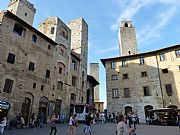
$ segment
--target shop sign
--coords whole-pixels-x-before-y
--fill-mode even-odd
[[[9,110],[10,108],[10,104],[8,102],[4,101],[1,101],[0,99],[0,109],[5,109]]]

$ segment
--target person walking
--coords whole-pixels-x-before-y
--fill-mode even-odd
[[[70,131],[70,135],[76,135],[77,119],[76,116],[77,118],[77,114],[71,114],[70,120],[69,121]]]
[[[179,127],[179,132],[180,130],[180,111],[177,116],[177,123]]]
[[[119,117],[119,121],[117,125],[117,132],[116,130],[117,135],[129,135],[136,130],[133,128],[131,128],[128,130],[125,123],[125,119],[123,115],[120,114]]]
[[[51,128],[50,135],[52,135],[52,134],[54,130],[54,135],[56,135],[57,131],[56,124],[57,119],[58,120],[56,117],[55,113],[51,116],[50,120],[50,124]]]
[[[131,113],[130,112],[127,117],[129,126],[130,129],[132,124],[133,124],[132,117]]]
[[[1,122],[0,120],[0,134],[2,135],[4,132],[4,127],[6,127],[7,121],[6,117],[5,116]]]
[[[89,133],[91,135],[92,135],[92,132],[90,124],[93,119],[91,116],[91,113],[90,113],[86,116],[85,121],[85,126],[84,131],[85,135],[87,135]]]

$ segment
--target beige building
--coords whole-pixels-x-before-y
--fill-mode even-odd
[[[121,112],[126,113],[132,111],[136,113],[141,117],[141,121],[145,121],[145,117],[147,113],[147,110],[151,109],[155,109],[165,107],[173,107],[180,108],[180,94],[179,90],[180,86],[179,79],[180,81],[180,45],[175,45],[173,46],[154,51],[133,55],[117,57],[106,59],[101,59],[102,62],[106,70],[107,97],[107,107],[108,111]]]
[[[96,101],[93,103],[95,104],[95,108],[97,113],[104,112],[104,102]]]
[[[15,117],[18,113],[22,113],[27,125],[33,112],[37,115],[39,112],[43,112],[47,119],[54,112],[57,114],[64,113],[68,116],[74,103],[86,103],[87,89],[87,72],[88,38],[88,28],[87,24],[83,18],[80,18],[72,21],[67,25],[61,21],[58,17],[50,17],[45,20],[39,25],[38,30],[32,26],[34,17],[36,10],[32,4],[26,0],[11,0],[8,7],[8,11],[1,11],[0,14],[0,84],[0,108],[3,113],[0,113],[0,115],[8,115],[8,118]]]

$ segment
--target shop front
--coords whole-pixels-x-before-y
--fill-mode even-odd
[[[8,113],[8,111],[9,111],[11,106],[10,105],[7,101],[0,100],[0,119],[4,118],[2,117],[7,117]]]

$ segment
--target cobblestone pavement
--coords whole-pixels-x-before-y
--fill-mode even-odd
[[[137,135],[180,135],[180,133],[177,126],[161,126],[143,125],[137,125],[137,129],[136,131]],[[22,129],[7,130],[5,133],[5,135],[49,135],[50,129],[50,127],[46,125],[44,125],[44,127],[40,129],[35,128],[33,129],[28,128]],[[100,124],[92,125],[93,133],[93,135],[115,135],[116,124],[112,124],[109,123],[105,124]],[[57,129],[58,129],[57,135],[69,135],[68,130],[68,125],[57,125]],[[83,135],[83,129],[84,125],[80,123],[77,129],[77,135]]]

